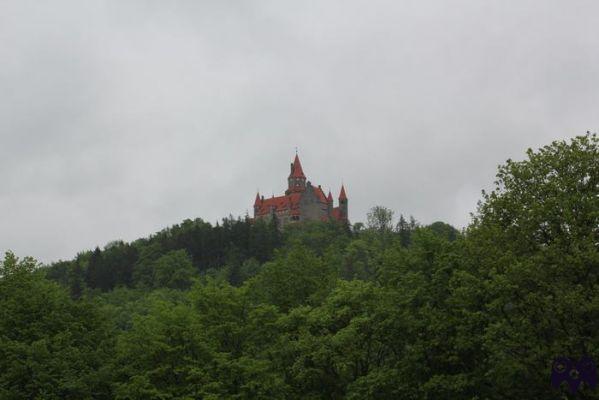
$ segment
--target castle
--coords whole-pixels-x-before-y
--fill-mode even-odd
[[[314,186],[306,179],[297,153],[291,166],[291,170],[288,179],[288,187],[284,195],[265,199],[257,193],[254,204],[254,219],[269,219],[276,217],[280,227],[292,222],[308,220],[319,220],[324,221],[333,220],[348,222],[348,201],[344,186],[341,186],[338,208],[333,206],[333,198],[331,192],[326,196],[320,185]]]

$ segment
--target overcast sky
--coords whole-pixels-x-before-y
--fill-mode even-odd
[[[526,149],[599,129],[599,1],[585,1],[346,1],[41,1],[0,0],[0,248],[48,262],[118,239],[133,240],[189,218],[200,217],[213,223],[224,216],[250,213],[257,188],[266,196],[282,194],[296,145],[308,179],[338,195],[341,182],[346,184],[351,222],[363,221],[370,206],[381,204],[426,223],[441,219],[459,227],[467,225],[483,188],[490,188],[498,165],[508,158],[522,159]]]

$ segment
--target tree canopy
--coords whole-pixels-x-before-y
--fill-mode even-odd
[[[575,396],[564,385],[557,390],[550,385],[552,361],[560,355],[578,359],[586,354],[599,361],[599,161],[599,139],[591,133],[566,141],[557,141],[535,151],[529,150],[522,161],[509,160],[499,168],[493,191],[484,193],[470,224],[463,232],[440,220],[427,226],[401,214],[396,224],[393,211],[383,206],[373,206],[366,226],[319,222],[293,225],[281,232],[272,223],[229,218],[214,226],[199,219],[189,220],[132,243],[118,241],[42,268],[34,260],[7,253],[0,265],[0,399],[465,399],[599,399],[599,391],[583,385]]]

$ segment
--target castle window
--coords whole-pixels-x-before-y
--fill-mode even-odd
[[[299,216],[292,216],[292,220],[297,221],[299,220]]]

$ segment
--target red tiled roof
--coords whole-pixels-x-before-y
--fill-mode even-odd
[[[330,189],[327,197],[327,201],[330,203],[334,202],[333,201],[333,199]]]
[[[290,175],[290,177],[299,178],[306,178],[303,171],[298,155],[296,154],[293,164],[293,169]]]
[[[255,205],[259,207],[256,213],[257,216],[262,216],[269,213],[273,207],[275,212],[279,212],[289,210],[291,211],[291,215],[300,215],[300,210],[299,203],[302,193],[296,193],[298,192],[287,195],[274,197],[267,199],[263,199],[258,202],[259,198],[257,198]],[[313,191],[320,203],[327,204],[327,199],[324,193],[320,187],[313,187]]]
[[[325,195],[321,187],[314,187],[314,192],[319,201],[326,204],[327,202],[326,196]]]
[[[261,200],[259,194],[260,193],[257,193],[255,201],[254,206],[258,206],[261,202]]]
[[[275,212],[285,211],[286,210],[291,209],[292,213],[296,208],[299,214],[299,200],[301,196],[301,193],[291,193],[293,194],[283,196],[273,197],[269,199],[264,199],[260,204],[256,214],[259,216],[267,215],[273,207]]]

